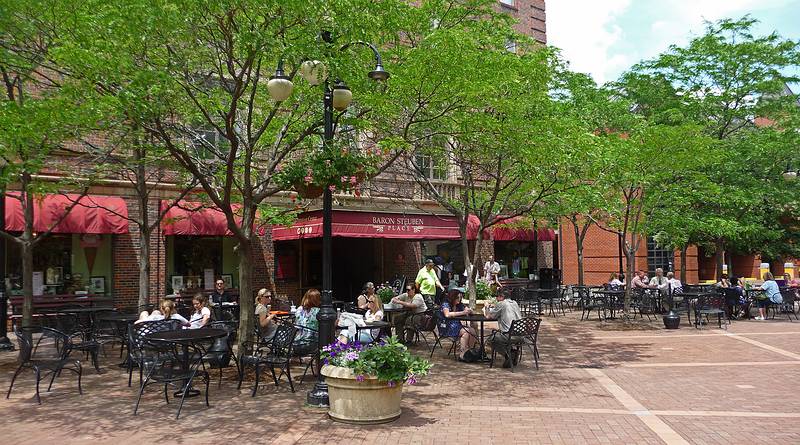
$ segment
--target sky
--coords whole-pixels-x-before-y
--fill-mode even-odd
[[[670,44],[685,45],[694,36],[702,35],[704,31],[704,20],[715,21],[722,18],[740,18],[747,14],[759,20],[757,35],[776,31],[782,36],[796,41],[800,40],[800,0],[546,0],[546,8],[548,44],[560,48],[565,59],[569,61],[572,70],[590,74],[599,83],[616,80],[620,74],[639,61],[651,58],[666,50]]]

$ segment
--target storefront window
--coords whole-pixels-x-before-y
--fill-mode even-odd
[[[534,245],[532,242],[519,242],[513,241],[505,242],[495,241],[495,258],[501,265],[501,277],[508,278],[528,278],[530,274],[535,274]]]
[[[75,234],[51,234],[35,247],[33,260],[34,280],[34,295],[75,294],[110,294],[112,289],[112,258],[111,235]],[[22,295],[22,261],[20,249],[13,243],[8,242],[8,249],[6,286],[11,295]]]
[[[167,236],[167,290],[174,292],[176,285],[185,290],[212,289],[214,280],[221,279],[225,281],[227,287],[238,288],[238,260],[234,252],[235,241],[232,237],[212,236]]]

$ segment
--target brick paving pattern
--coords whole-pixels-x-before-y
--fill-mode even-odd
[[[626,326],[621,322],[578,321],[579,314],[545,318],[540,332],[541,368],[537,372],[527,356],[514,374],[506,369],[459,363],[437,349],[432,374],[416,385],[404,389],[402,418],[388,425],[362,427],[331,422],[323,411],[303,406],[311,382],[307,380],[293,395],[286,385],[263,384],[255,398],[250,398],[248,382],[237,392],[234,371],[225,372],[221,389],[212,384],[209,409],[198,399],[187,399],[180,420],[174,421],[175,402],[166,405],[156,386],[148,388],[137,416],[131,415],[137,389],[126,387],[126,372],[114,366],[119,360],[114,350],[102,359],[102,375],[85,366],[84,395],[78,396],[74,377],[64,374],[38,407],[33,399],[32,373],[20,375],[10,400],[0,399],[0,416],[3,420],[3,444],[84,443],[142,444],[151,443],[210,443],[233,442],[325,444],[330,443],[426,444],[454,442],[470,444],[663,444],[800,444],[800,401],[794,397],[800,362],[800,323],[736,321],[727,331],[708,327],[700,331],[684,325],[679,331],[666,331],[656,322],[637,322]],[[15,366],[16,353],[0,353],[0,389],[6,390]],[[413,349],[427,356],[423,345]]]

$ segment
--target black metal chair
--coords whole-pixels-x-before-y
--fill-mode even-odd
[[[601,322],[605,316],[607,306],[604,298],[595,296],[590,288],[585,291],[580,291],[579,296],[580,298],[582,311],[581,320],[588,320],[593,311],[597,311],[598,319]]]
[[[401,329],[406,329],[405,338],[409,340],[409,332],[413,337],[416,344],[421,337],[427,346],[431,346],[428,340],[426,334],[430,334],[436,337],[436,314],[440,309],[437,305],[421,313],[408,315],[411,319],[410,326],[397,327]]]
[[[38,404],[41,404],[40,391],[40,382],[47,375],[42,375],[43,370],[51,375],[47,391],[51,390],[55,378],[60,375],[62,370],[67,369],[78,374],[78,392],[82,395],[81,381],[82,369],[80,361],[69,359],[69,349],[70,340],[68,335],[48,327],[20,327],[15,332],[19,347],[19,353],[18,357],[19,365],[13,375],[6,397],[8,399],[12,391],[16,378],[26,368],[33,370],[35,374],[36,384],[35,396]],[[55,355],[43,358],[34,358],[33,333],[46,333],[48,338],[60,341],[61,346],[56,348]],[[67,367],[70,363],[73,367]]]
[[[456,352],[456,347],[459,343],[460,335],[448,335],[448,320],[443,313],[441,309],[436,312],[436,327],[437,331],[431,331],[434,333],[435,341],[431,349],[430,357],[432,358],[437,344],[444,350],[444,345],[442,344],[442,340],[450,341],[451,345],[448,349],[447,355]],[[464,329],[463,325],[460,329]]]
[[[237,389],[241,389],[241,385],[244,377],[244,372],[247,366],[252,366],[255,370],[255,379],[251,397],[255,397],[259,383],[262,366],[269,368],[276,386],[284,374],[287,376],[292,393],[295,391],[291,375],[290,366],[294,339],[298,331],[294,325],[286,324],[280,324],[277,329],[270,345],[269,349],[258,347],[255,343],[249,342],[246,346],[249,350],[239,356],[239,377]],[[280,368],[280,375],[276,375],[275,368]]]
[[[219,369],[218,387],[221,387],[222,374],[222,370],[231,367],[231,361],[237,369],[237,375],[239,374],[238,365],[238,360],[231,360],[233,357],[233,346],[235,343],[238,322],[222,321],[212,321],[209,326],[211,328],[221,329],[227,331],[227,336],[216,338],[208,348],[204,358],[210,369]]]
[[[791,322],[793,314],[796,320],[799,318],[795,309],[796,293],[795,289],[788,288],[781,290],[782,302],[780,303],[770,303],[767,308],[767,312],[772,311],[772,320],[779,314],[786,314],[787,317]]]
[[[538,361],[539,356],[538,345],[538,333],[541,322],[541,319],[533,317],[525,317],[513,321],[508,332],[502,332],[497,330],[493,330],[489,341],[492,346],[492,355],[490,367],[493,367],[497,352],[503,352],[510,363],[511,371],[521,360],[523,346],[527,346],[531,352],[534,360],[536,369],[539,370]]]
[[[719,328],[723,327],[722,323],[723,319],[726,321],[725,327],[727,330],[727,326],[730,322],[727,316],[727,314],[724,295],[716,293],[707,293],[699,295],[695,304],[694,309],[695,319],[694,323],[696,328],[701,329],[703,322],[703,317],[708,322],[710,316],[717,316]]]
[[[205,384],[205,405],[209,406],[208,396],[210,379],[208,372],[201,368],[205,357],[205,350],[201,344],[187,344],[190,360],[189,367],[184,370],[182,353],[177,350],[178,343],[150,340],[145,343],[150,344],[159,352],[152,360],[142,361],[142,366],[146,371],[140,384],[140,388],[133,414],[137,415],[139,405],[146,386],[152,384],[163,384],[165,401],[169,404],[168,388],[172,385],[178,387],[181,394],[181,400],[176,413],[176,421],[179,417],[187,394],[191,388],[193,380],[199,377]]]
[[[178,329],[179,325],[178,321],[174,320],[158,320],[154,321],[147,321],[136,324],[129,324],[127,333],[129,353],[130,357],[127,361],[129,378],[128,385],[130,387],[132,383],[132,377],[133,365],[136,364],[139,369],[140,382],[142,381],[144,369],[146,364],[155,362],[161,353],[169,352],[169,348],[165,348],[160,345],[148,342],[145,337],[151,333],[169,331]]]

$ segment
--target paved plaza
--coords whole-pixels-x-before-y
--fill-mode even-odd
[[[111,352],[102,362],[103,375],[86,365],[83,396],[78,395],[74,377],[65,374],[38,407],[33,399],[32,374],[21,375],[10,400],[0,399],[0,416],[3,420],[3,444],[86,443],[142,444],[149,443],[221,443],[225,442],[322,444],[327,443],[433,444],[451,443],[606,444],[683,444],[800,444],[800,401],[795,396],[800,360],[800,323],[784,321],[737,321],[727,330],[705,327],[701,331],[684,325],[679,331],[666,331],[656,322],[638,322],[626,327],[620,322],[579,322],[573,313],[556,318],[545,317],[540,333],[541,359],[538,372],[526,356],[517,371],[456,362],[437,349],[431,375],[404,391],[402,418],[392,424],[364,427],[334,423],[321,411],[304,407],[305,394],[311,385],[307,380],[293,395],[286,384],[264,384],[255,398],[249,396],[249,385],[237,392],[233,370],[224,376],[221,389],[212,385],[209,409],[198,399],[187,400],[179,421],[174,421],[175,402],[166,405],[157,386],[149,387],[136,418],[131,414],[137,389],[126,387],[127,373],[113,366],[119,358]],[[0,354],[0,385],[6,389],[14,368],[15,353]]]

